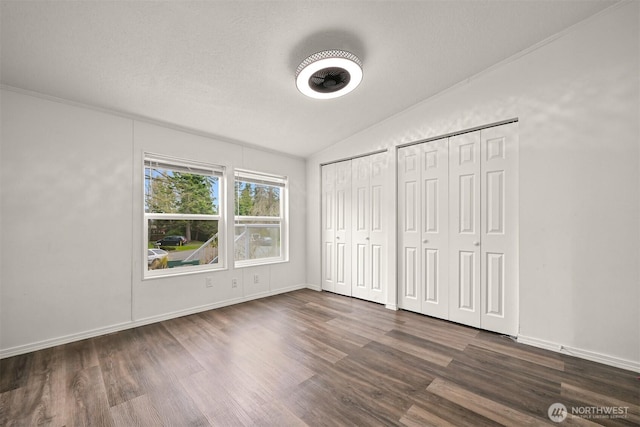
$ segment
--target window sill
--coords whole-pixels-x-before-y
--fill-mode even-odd
[[[165,278],[181,276],[185,276],[197,274],[203,274],[205,273],[210,274],[222,271],[226,271],[229,269],[225,267],[218,267],[214,268],[204,268],[192,269],[188,271],[180,271],[174,272],[166,269],[162,270],[162,274],[143,274],[142,281]]]
[[[267,259],[261,260],[256,260],[238,261],[234,263],[234,268],[241,268],[268,265],[286,263],[290,261],[288,259],[278,258],[271,258]]]

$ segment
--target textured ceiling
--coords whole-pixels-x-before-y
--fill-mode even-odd
[[[6,85],[152,119],[210,134],[219,138],[267,148],[303,157],[318,151],[407,108],[576,23],[615,3],[610,1],[314,1],[291,0],[287,1],[44,1],[1,1],[0,80]],[[350,49],[363,60],[364,80],[353,93],[341,98],[323,101],[306,98],[297,91],[294,80],[296,66],[307,56],[323,49]]]

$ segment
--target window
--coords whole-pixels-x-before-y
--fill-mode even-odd
[[[287,181],[286,177],[270,175],[255,172],[236,170],[235,177],[235,219],[234,256],[236,266],[242,266],[287,261]]]
[[[223,187],[224,167],[145,154],[144,166],[144,239],[147,262],[145,277],[151,277],[177,273],[207,270],[224,267],[223,238],[224,234],[223,207],[221,196]]]

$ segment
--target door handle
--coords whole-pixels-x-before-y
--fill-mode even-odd
[[[478,241],[474,241],[473,244],[475,246],[480,246],[480,242]]]
[[[341,238],[338,236],[336,236],[336,239],[338,240]]]
[[[428,240],[426,239],[424,240],[423,241],[424,244],[428,243]]]
[[[365,238],[367,241],[371,239],[368,237]]]

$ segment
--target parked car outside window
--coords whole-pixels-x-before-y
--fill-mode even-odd
[[[183,236],[175,236],[169,235],[171,236],[166,236],[160,240],[156,241],[156,245],[163,246],[181,246],[187,243],[187,239]]]
[[[163,268],[167,268],[168,264],[168,252],[164,250],[160,249],[148,249],[148,269],[151,270],[159,269]]]

